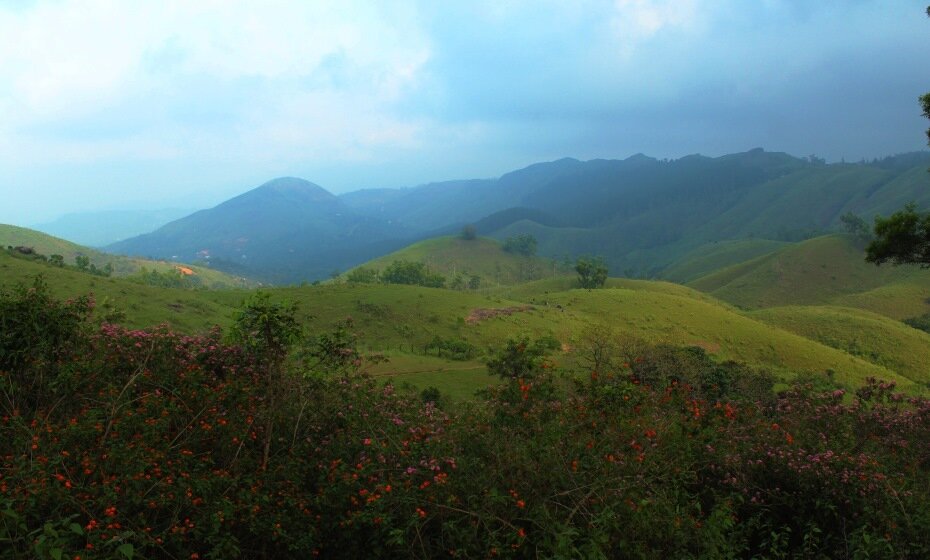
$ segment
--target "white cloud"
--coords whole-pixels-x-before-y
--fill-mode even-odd
[[[252,127],[259,118],[266,132],[281,131],[281,137],[265,137],[268,146],[326,152],[329,157],[340,157],[331,139],[336,132],[358,137],[360,145],[390,141],[410,134],[415,127],[392,116],[391,106],[416,88],[422,67],[429,58],[429,43],[417,25],[416,12],[398,7],[383,10],[369,3],[272,0],[234,2],[175,0],[154,2],[107,0],[40,1],[28,9],[0,9],[0,144],[19,146],[6,159],[49,161],[131,155],[122,150],[100,149],[121,138],[90,142],[67,133],[70,126],[89,128],[118,114],[155,114],[170,102],[184,107],[186,98],[202,94],[190,84],[205,85],[220,106],[228,98],[237,100],[231,118]],[[168,158],[184,141],[173,123],[149,123],[122,133],[146,146],[136,153]],[[234,150],[236,141],[228,137],[228,131],[218,130],[213,146]],[[329,134],[290,134],[285,131],[302,129]],[[275,107],[251,107],[249,103],[275,102]],[[360,100],[367,122],[358,118]],[[205,130],[190,131],[197,137]]]
[[[698,6],[696,0],[615,0],[613,13],[610,19],[612,29],[625,51],[632,51],[639,43],[652,37],[664,30],[679,28],[686,28],[695,24]]]

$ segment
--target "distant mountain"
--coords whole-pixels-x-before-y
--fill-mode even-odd
[[[272,282],[291,282],[325,277],[335,270],[341,270],[404,245],[411,234],[399,226],[392,225],[378,218],[359,214],[322,187],[302,179],[287,177],[273,180],[210,209],[200,211],[165,225],[153,232],[110,245],[107,250],[119,253],[194,261],[209,261],[212,266]]]
[[[850,211],[870,220],[875,214],[888,214],[911,200],[930,208],[927,169],[930,153],[906,154],[858,164],[825,164],[759,148],[715,158],[696,155],[663,161],[640,154],[621,160],[580,161],[568,158],[532,165],[497,178],[451,181],[404,189],[374,189],[334,196],[315,184],[296,178],[277,179],[215,207],[165,225],[155,232],[108,246],[111,251],[185,260],[208,259],[216,267],[268,281],[291,282],[323,278],[424,238],[453,234],[466,223],[476,224],[479,234],[500,239],[528,232],[539,240],[539,255],[561,259],[590,253],[604,256],[613,274],[652,277],[707,244],[744,239],[794,242],[840,229],[840,216]],[[744,247],[740,251],[719,253],[714,263],[754,252]]]
[[[190,214],[192,209],[172,209],[142,210],[121,210],[69,213],[49,222],[32,225],[31,228],[79,244],[92,247],[101,247],[125,239],[152,231],[174,220]]]

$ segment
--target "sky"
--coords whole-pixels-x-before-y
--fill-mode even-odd
[[[625,158],[636,153],[671,159],[695,153],[715,156],[758,148],[851,161],[926,148],[927,121],[921,117],[916,97],[930,90],[930,22],[925,13],[928,0],[544,0],[394,1],[222,0],[0,0],[0,223],[31,224],[80,210],[209,207],[277,176],[301,176],[337,194],[365,188],[410,186],[449,179],[494,177],[532,163],[561,158]]]

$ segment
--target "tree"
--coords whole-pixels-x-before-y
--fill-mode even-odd
[[[534,256],[536,253],[538,243],[535,237],[529,234],[524,234],[513,237],[510,237],[505,240],[503,246],[504,251],[518,254],[526,256]]]
[[[875,237],[866,249],[866,260],[879,265],[885,262],[896,264],[918,264],[925,268],[930,267],[930,213],[918,212],[914,203],[908,203],[903,209],[886,218],[876,217],[874,228]],[[930,91],[918,98],[924,117],[930,119]],[[928,144],[930,144],[930,127],[927,131]],[[930,18],[930,5],[926,13]]]
[[[877,265],[887,262],[895,264],[919,264],[925,268],[930,267],[930,213],[921,213],[916,210],[915,204],[909,203],[901,210],[886,218],[876,216],[874,230],[875,238],[868,246],[866,250],[866,260]]]
[[[461,239],[468,241],[476,239],[477,235],[477,230],[475,226],[470,223],[462,228],[460,235]]]
[[[264,427],[264,446],[262,467],[267,468],[279,404],[288,396],[286,362],[291,350],[302,338],[302,328],[297,318],[297,305],[292,303],[273,303],[268,293],[258,292],[247,302],[242,310],[236,315],[230,337],[234,343],[238,343],[255,361],[263,381],[265,398],[262,412]]]
[[[90,261],[89,257],[79,254],[75,256],[75,262],[78,269],[82,271],[86,271],[89,267]]]
[[[428,287],[443,287],[445,283],[445,278],[441,275],[429,271],[424,263],[415,261],[399,260],[395,260],[381,272],[381,278],[382,282],[390,284],[395,284],[418,285]]]
[[[593,289],[603,287],[608,276],[608,269],[602,258],[598,257],[593,258],[583,257],[579,257],[576,262],[575,269],[578,274],[580,286],[587,289]]]
[[[844,228],[849,234],[853,235],[858,243],[865,244],[872,240],[872,233],[867,222],[859,216],[851,212],[849,212],[841,216],[840,220]]]
[[[498,350],[487,362],[487,366],[489,373],[497,375],[502,378],[514,380],[523,379],[531,379],[537,376],[543,368],[544,359],[550,350],[550,345],[544,342],[536,341],[532,343],[525,336],[518,340],[509,339],[505,347]]]
[[[376,283],[378,280],[378,271],[374,269],[365,267],[358,267],[346,274],[346,281],[354,283]]]

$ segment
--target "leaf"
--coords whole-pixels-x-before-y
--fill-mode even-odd
[[[75,534],[81,536],[83,535],[83,528],[77,523],[72,522],[68,526],[69,529]]]
[[[131,560],[134,556],[134,546],[130,543],[120,545],[117,549],[117,552],[121,554],[126,558]]]
[[[55,560],[61,560],[62,558],[63,553],[63,549],[59,548],[54,548],[49,551],[50,556]]]

